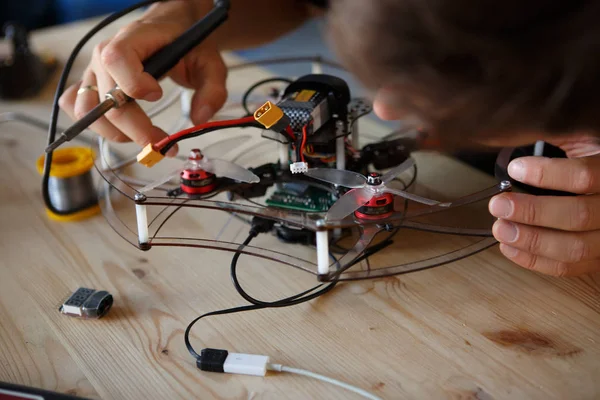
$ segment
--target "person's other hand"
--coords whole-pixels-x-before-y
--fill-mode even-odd
[[[504,193],[491,199],[489,206],[491,214],[500,219],[493,225],[493,234],[500,243],[500,250],[508,258],[520,266],[546,274],[557,276],[575,276],[600,271],[600,142],[597,138],[583,137],[578,139],[552,142],[567,152],[569,159],[551,159],[540,157],[525,157],[514,160],[509,164],[508,171],[511,177],[518,181],[535,187],[565,191],[578,194],[578,196],[535,196],[517,193]]]
[[[131,98],[157,102],[162,96],[162,91],[158,82],[150,75],[144,72],[142,62],[157,50],[171,42],[187,29],[194,21],[190,14],[188,21],[170,16],[147,17],[126,26],[113,38],[95,47],[92,58],[79,83],[68,88],[60,99],[60,107],[74,120],[81,118],[99,103],[99,97],[103,95],[117,85]],[[225,83],[227,73],[225,65],[216,46],[206,41],[189,53],[168,75],[178,84],[196,90],[192,99],[191,118],[195,124],[204,123],[220,109],[226,100],[227,94]],[[132,140],[142,147],[149,143],[155,143],[167,135],[163,130],[153,125],[150,119],[138,104],[132,102],[120,108],[111,110],[107,114],[92,125],[91,129],[110,140],[121,142]],[[77,94],[80,87],[97,86],[99,94],[91,90]]]

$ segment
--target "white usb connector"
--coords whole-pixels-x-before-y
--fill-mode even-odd
[[[265,376],[268,370],[276,372],[284,372],[306,376],[326,382],[356,393],[370,400],[381,400],[380,398],[362,389],[335,379],[330,378],[310,371],[284,366],[280,364],[271,364],[269,356],[237,353],[230,353],[226,350],[206,348],[201,351],[201,353],[196,363],[198,368],[204,371],[259,376]]]
[[[224,373],[241,374],[259,376],[265,376],[267,371],[267,366],[269,362],[269,356],[235,353],[229,353],[223,365],[223,369]]]
[[[200,357],[197,361],[198,368],[204,371],[261,376],[265,376],[269,360],[268,356],[237,353],[231,353],[226,350],[214,349],[207,348],[202,350]]]

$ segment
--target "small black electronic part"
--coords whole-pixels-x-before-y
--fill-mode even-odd
[[[316,237],[315,232],[305,229],[295,227],[284,224],[275,224],[275,232],[278,239],[285,243],[307,245],[312,246],[316,245]]]
[[[315,143],[328,144],[336,137],[336,122],[341,120],[346,127],[348,119],[348,106],[350,102],[350,91],[346,81],[334,76],[323,74],[313,74],[303,76],[289,84],[285,90],[282,99],[277,104],[289,121],[290,128],[297,138],[301,137],[304,128],[310,126],[307,131],[309,136],[306,141],[307,144]],[[278,140],[272,133],[265,132],[264,137],[271,139]],[[347,129],[343,134],[348,134]]]
[[[9,41],[12,48],[12,53],[4,57],[0,56],[0,99],[13,100],[27,98],[37,95],[44,87],[48,82],[57,65],[57,61],[53,57],[45,56],[39,56],[32,51],[29,44],[28,35],[25,28],[15,22],[9,22],[4,25],[3,30],[5,38]]]
[[[98,319],[104,316],[109,311],[113,304],[113,298],[111,294],[103,290],[97,290],[81,287],[71,294],[67,300],[63,303],[59,309],[60,312],[66,315],[82,319]]]
[[[360,158],[361,163],[365,165],[372,164],[376,170],[383,170],[394,167],[401,164],[409,158],[412,151],[415,150],[415,141],[411,139],[401,138],[392,140],[369,144],[365,146],[361,149]]]

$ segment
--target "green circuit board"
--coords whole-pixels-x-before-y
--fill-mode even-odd
[[[317,188],[304,184],[292,183],[294,184],[284,184],[282,188],[276,191],[266,200],[266,204],[270,206],[293,210],[309,212],[326,212],[333,204],[337,199],[333,194],[325,190]]]

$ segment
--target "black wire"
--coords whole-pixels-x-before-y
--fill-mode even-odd
[[[273,78],[268,78],[257,82],[248,88],[244,94],[242,98],[242,106],[248,115],[253,115],[254,113],[250,111],[247,102],[250,95],[256,88],[264,84],[274,82],[284,82],[290,84],[293,82],[292,80],[287,78],[281,77],[271,77]]]
[[[171,141],[160,150],[161,155],[165,155],[169,149],[171,149],[174,145],[180,141],[192,138],[201,136],[207,133],[219,130],[227,129],[232,128],[240,128],[251,127],[264,128],[257,122],[250,122],[246,123],[242,123],[234,125],[228,126],[219,126],[202,129],[190,133],[184,136],[182,136]]]
[[[59,113],[59,100],[65,89],[68,77],[77,56],[86,43],[97,33],[105,27],[120,18],[136,10],[164,0],[146,0],[128,7],[121,11],[112,14],[104,19],[90,30],[76,45],[69,57],[61,74],[54,97],[48,134],[48,145],[52,144],[55,140]],[[76,210],[62,211],[58,209],[52,204],[49,191],[49,183],[53,152],[49,152],[45,157],[44,170],[42,178],[42,192],[45,205],[52,213],[59,215],[64,215],[79,211],[88,207],[87,205]]]
[[[418,172],[417,166],[416,162],[413,166],[414,169],[413,176],[409,182],[406,186],[406,189],[410,188],[415,182],[417,178]]]
[[[269,308],[278,308],[291,306],[303,303],[309,301],[327,293],[337,285],[337,280],[328,284],[320,284],[298,294],[282,299],[270,302],[261,301],[252,297],[241,287],[237,278],[237,263],[241,254],[241,250],[249,244],[258,234],[255,230],[251,230],[248,237],[239,247],[232,259],[231,266],[231,277],[235,287],[239,294],[246,300],[252,304],[250,305],[237,307],[210,312],[199,316],[189,323],[185,331],[184,336],[184,341],[187,348],[191,355],[198,360],[200,356],[194,349],[190,342],[189,335],[192,328],[200,319],[210,316],[219,315]]]

